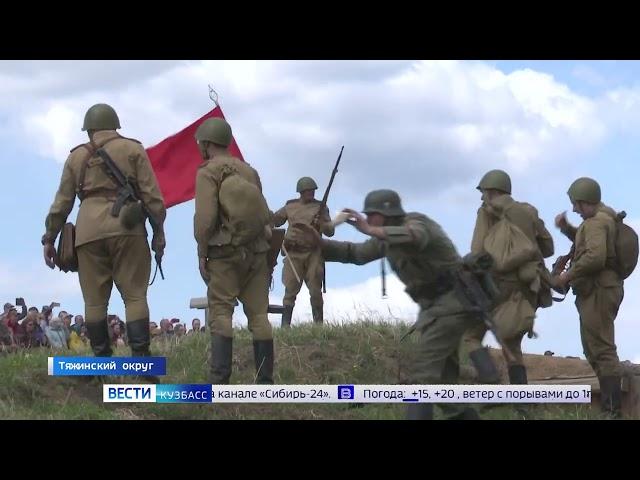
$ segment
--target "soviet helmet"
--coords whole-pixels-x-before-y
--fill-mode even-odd
[[[318,187],[316,183],[313,178],[309,177],[303,177],[298,180],[296,187],[296,192],[301,192],[307,190],[316,190]]]
[[[486,189],[494,189],[511,195],[511,180],[509,176],[505,171],[501,170],[491,170],[484,175],[476,188],[479,190]]]
[[[115,110],[109,104],[96,104],[88,109],[85,115],[82,131],[95,130],[115,130],[121,128],[118,116]]]
[[[589,203],[596,204],[601,201],[601,190],[599,184],[593,179],[586,177],[581,177],[574,181],[569,188],[567,192],[572,202],[580,201],[584,201]]]
[[[232,138],[232,129],[226,120],[219,118],[209,118],[199,125],[194,136],[198,142],[206,141],[211,142],[224,147],[228,147],[230,145]]]

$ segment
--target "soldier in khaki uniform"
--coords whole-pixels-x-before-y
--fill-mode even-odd
[[[315,191],[318,187],[315,181],[309,177],[303,177],[298,180],[297,187],[300,197],[289,201],[273,215],[272,222],[277,228],[287,222],[289,226],[285,235],[284,244],[286,252],[283,269],[283,283],[285,287],[285,293],[283,301],[284,311],[282,315],[281,327],[286,327],[290,326],[296,298],[304,281],[309,289],[313,320],[316,323],[323,323],[323,308],[322,285],[324,277],[324,262],[320,248],[309,244],[292,226],[296,224],[304,224],[317,227],[313,224],[315,220],[321,233],[330,237],[334,235],[335,230],[330,218],[328,207],[319,212],[322,202],[314,198]]]
[[[228,384],[231,375],[233,334],[232,317],[237,300],[241,301],[253,339],[254,357],[257,374],[255,383],[273,383],[273,371],[274,355],[272,328],[268,320],[269,271],[266,253],[270,250],[268,209],[261,235],[249,240],[242,240],[236,235],[220,205],[221,184],[229,174],[239,175],[262,192],[261,182],[257,171],[248,164],[230,155],[228,148],[232,139],[231,126],[221,118],[207,119],[200,125],[196,133],[196,139],[205,162],[199,168],[196,180],[194,227],[201,276],[208,286],[209,321],[212,338],[211,347],[210,380],[211,384]]]
[[[418,213],[404,213],[398,193],[391,190],[377,190],[369,193],[365,198],[363,211],[367,215],[366,219],[357,212],[347,209],[352,218],[349,222],[361,232],[372,237],[367,242],[357,243],[322,240],[314,229],[301,227],[307,234],[320,242],[325,260],[362,265],[381,258],[386,257],[395,273],[406,286],[406,291],[421,308],[414,328],[421,334],[419,344],[419,358],[413,368],[411,383],[422,384],[454,384],[458,382],[459,368],[458,352],[463,333],[482,320],[479,316],[471,313],[469,305],[463,302],[457,276],[463,262],[451,240],[437,223],[425,215]],[[441,404],[440,408],[449,419],[478,419],[476,410],[457,404]],[[408,404],[408,419],[433,419],[433,403]]]
[[[512,317],[506,319],[509,324],[501,336],[501,340],[510,351],[511,357],[503,352],[507,364],[510,384],[527,384],[528,380],[522,354],[521,343],[525,334],[532,335],[534,318],[536,309],[543,304],[549,306],[541,298],[545,292],[550,295],[549,290],[544,288],[541,282],[542,276],[546,271],[543,259],[553,255],[554,251],[553,239],[540,218],[536,209],[530,204],[516,201],[511,197],[511,180],[508,174],[501,170],[492,170],[485,174],[476,188],[482,192],[482,205],[478,210],[471,246],[471,254],[478,254],[484,251],[484,242],[491,228],[499,219],[501,215],[505,215],[509,222],[518,227],[538,250],[538,258],[524,269],[520,266],[508,272],[493,272],[494,281],[500,292],[500,296],[496,299],[493,313],[500,335],[500,324],[495,316],[502,315],[506,312],[514,313]],[[468,331],[463,338],[473,364],[478,372],[478,378],[483,383],[499,383],[499,375],[486,349],[481,345],[488,328],[482,323]]]
[[[580,334],[585,355],[600,381],[602,409],[613,416],[620,416],[621,400],[621,380],[622,370],[617,353],[614,331],[614,322],[624,295],[622,279],[615,269],[616,253],[615,249],[616,227],[615,222],[616,212],[601,202],[601,188],[595,180],[584,177],[576,180],[569,188],[568,195],[573,206],[573,210],[583,218],[581,225],[577,228],[569,224],[564,213],[558,215],[555,220],[556,225],[574,244],[575,252],[569,269],[556,278],[556,286],[562,289],[570,284],[576,297],[575,303],[580,317]]]
[[[76,195],[81,201],[77,219],[75,244],[77,248],[79,279],[85,304],[85,319],[92,349],[96,356],[111,356],[111,350],[107,320],[107,307],[114,282],[125,304],[129,343],[133,356],[149,356],[149,310],[147,302],[147,291],[151,266],[151,258],[143,216],[132,215],[134,204],[125,204],[118,217],[112,216],[111,212],[119,187],[107,174],[102,158],[94,152],[99,148],[104,148],[119,169],[137,185],[141,198],[155,218],[159,228],[153,235],[152,248],[161,259],[165,246],[163,225],[166,215],[162,194],[144,148],[138,141],[120,136],[115,130],[120,128],[119,118],[113,108],[105,104],[98,104],[91,107],[86,113],[82,130],[87,131],[90,141],[74,148],[65,163],[59,187],[45,222],[46,232],[42,237],[45,261],[50,268],[54,268],[55,247],[54,243],[73,207]]]

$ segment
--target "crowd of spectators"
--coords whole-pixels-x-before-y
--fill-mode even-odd
[[[23,298],[16,298],[15,305],[8,302],[4,304],[3,310],[0,314],[0,352],[14,352],[18,350],[45,347],[57,350],[65,350],[80,351],[89,346],[89,338],[83,315],[74,315],[64,310],[60,310],[56,316],[53,312],[55,308],[60,308],[60,304],[56,302],[42,306],[39,310],[36,306],[27,307]],[[195,317],[192,321],[191,329],[187,331],[187,327],[176,318],[169,319],[163,318],[158,324],[150,321],[150,331],[151,337],[165,340],[172,339],[178,340],[185,335],[191,335],[204,332],[206,327],[200,325],[200,320]],[[116,315],[108,315],[110,337],[114,348],[128,346],[126,323]]]

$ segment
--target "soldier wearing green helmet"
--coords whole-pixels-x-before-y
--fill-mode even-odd
[[[621,380],[622,370],[617,353],[614,330],[614,322],[623,298],[623,281],[616,271],[616,211],[602,203],[600,186],[594,179],[583,177],[574,181],[569,188],[567,193],[573,206],[573,211],[583,217],[583,222],[577,228],[568,223],[565,212],[556,216],[555,223],[562,233],[574,243],[574,253],[569,269],[556,277],[556,283],[559,288],[563,289],[570,284],[576,297],[575,303],[580,317],[580,333],[585,356],[597,375],[600,383],[602,409],[608,415],[618,417],[621,413]]]
[[[419,351],[412,369],[411,382],[419,384],[454,384],[458,382],[459,372],[458,354],[463,332],[482,321],[461,298],[456,275],[462,267],[463,262],[454,245],[438,223],[421,213],[408,213],[403,209],[400,197],[394,190],[383,189],[370,192],[365,198],[363,211],[367,218],[352,209],[344,209],[350,216],[348,222],[361,232],[372,238],[362,243],[343,242],[328,240],[322,240],[315,230],[308,228],[300,229],[320,244],[325,260],[360,265],[385,257],[398,277],[406,286],[406,291],[421,308],[414,329],[421,334],[418,346]],[[447,419],[478,419],[475,409],[458,404],[439,405]],[[417,420],[433,419],[433,403],[408,404],[407,418]]]
[[[495,233],[491,230],[504,217],[513,228],[517,228],[525,235],[518,238],[524,243],[528,243],[537,250],[534,260],[524,259],[507,271],[493,271],[492,275],[501,295],[496,299],[492,314],[502,341],[510,352],[503,352],[507,366],[510,384],[527,384],[528,380],[522,353],[521,344],[525,334],[532,336],[535,313],[538,307],[552,305],[550,289],[542,280],[548,274],[543,259],[551,256],[554,252],[553,239],[538,215],[537,209],[530,204],[514,200],[511,195],[512,187],[510,176],[504,170],[491,170],[482,177],[477,187],[482,193],[482,206],[478,209],[471,247],[471,253],[476,254],[486,251],[484,245],[488,235]],[[484,325],[478,325],[466,333],[463,340],[481,383],[499,383],[499,375],[487,350],[481,345],[487,330]],[[524,247],[515,244],[515,248]]]
[[[61,231],[74,204],[76,195],[81,200],[74,237],[77,250],[79,280],[85,304],[85,319],[92,349],[96,356],[110,356],[112,352],[107,320],[107,307],[114,282],[125,303],[127,335],[133,356],[150,356],[149,315],[147,294],[151,265],[151,259],[143,216],[136,215],[135,203],[125,204],[117,218],[111,214],[118,192],[118,186],[105,171],[102,158],[95,152],[102,147],[122,172],[136,183],[141,199],[155,218],[159,228],[153,233],[152,249],[161,259],[165,246],[163,224],[166,214],[163,198],[146,152],[139,141],[120,136],[115,130],[121,128],[117,112],[108,104],[95,104],[86,113],[82,129],[88,133],[90,142],[73,148],[63,168],[60,185],[45,221],[46,231],[42,238],[45,262],[52,269],[55,264],[55,239]]]
[[[272,221],[277,228],[288,221],[288,228],[285,235],[283,252],[285,256],[282,274],[282,280],[285,287],[285,292],[283,300],[284,311],[282,316],[281,327],[290,327],[296,298],[304,281],[309,291],[313,321],[319,324],[323,323],[323,305],[322,286],[324,275],[324,260],[319,247],[309,244],[299,233],[300,231],[292,227],[299,223],[311,226],[317,214],[322,202],[315,198],[315,191],[318,187],[314,179],[310,177],[302,177],[297,181],[296,190],[300,194],[298,198],[287,201],[283,207],[273,214]],[[317,227],[321,233],[330,237],[333,236],[335,230],[330,218],[328,209],[325,205],[324,211],[320,213],[319,221]]]
[[[232,140],[231,126],[223,118],[212,118],[204,121],[197,129],[195,137],[204,161],[197,172],[195,200],[194,235],[196,239],[200,273],[208,288],[208,300],[210,315],[211,349],[209,382],[213,384],[229,384],[232,368],[233,338],[232,316],[238,299],[242,304],[253,339],[254,358],[256,371],[256,383],[265,384],[273,383],[274,351],[272,329],[268,319],[269,267],[267,261],[267,253],[270,248],[269,237],[269,212],[262,194],[262,186],[258,172],[247,163],[232,156],[227,150]],[[249,216],[248,222],[234,223],[236,211],[229,211],[236,206]],[[251,222],[251,216],[260,219],[257,232],[243,231]],[[247,202],[247,194],[253,199]],[[264,222],[260,221],[264,211]]]

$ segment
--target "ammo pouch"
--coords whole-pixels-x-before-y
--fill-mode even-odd
[[[129,231],[146,220],[146,217],[143,210],[141,200],[131,201],[126,203],[120,208],[119,217],[121,225]]]
[[[75,227],[73,223],[69,222],[64,225],[58,240],[56,265],[64,272],[78,272],[78,259],[75,244]]]

